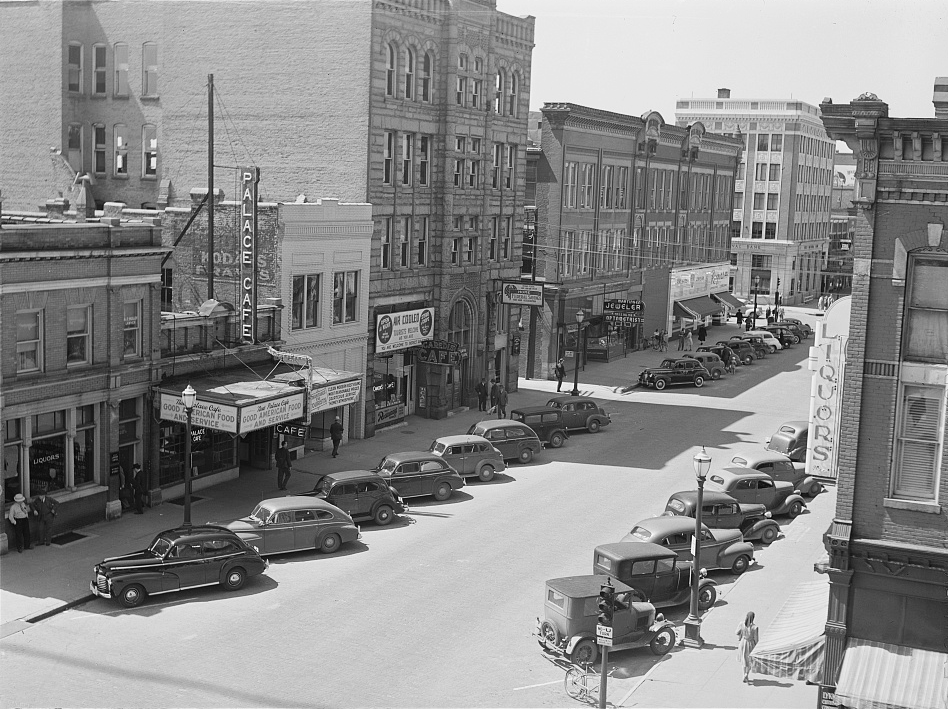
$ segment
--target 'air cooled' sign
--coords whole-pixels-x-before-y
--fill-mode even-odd
[[[256,342],[257,301],[256,295],[257,285],[256,278],[257,196],[259,177],[259,167],[240,168],[241,180],[240,240],[240,265],[241,269],[240,306],[241,336],[243,342],[251,344]]]

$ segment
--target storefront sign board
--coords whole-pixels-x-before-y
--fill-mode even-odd
[[[309,412],[313,413],[346,405],[356,402],[360,397],[363,387],[362,380],[354,380],[345,382],[329,384],[319,387],[311,388]]]
[[[433,339],[434,323],[434,308],[423,308],[423,309],[377,315],[376,332],[376,353],[383,353],[412,347]]]
[[[240,292],[241,303],[240,308],[241,338],[244,343],[252,344],[256,342],[257,300],[257,199],[259,176],[259,167],[245,167],[240,169],[241,181],[240,246],[241,285]]]
[[[298,394],[253,404],[245,405],[240,408],[240,433],[245,433],[263,428],[287,421],[298,419],[303,415],[304,397],[302,392]]]
[[[192,411],[192,425],[232,433],[238,433],[238,407],[198,399]],[[160,419],[186,423],[187,419],[186,411],[179,395],[161,393],[160,404]]]
[[[504,282],[502,287],[501,300],[503,304],[523,306],[543,306],[544,300],[544,285],[540,283],[508,282]]]

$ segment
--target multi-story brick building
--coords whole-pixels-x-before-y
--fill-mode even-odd
[[[207,182],[208,102],[217,118],[215,188],[238,190],[236,164],[260,168],[260,196],[268,202],[293,201],[299,193],[372,203],[375,228],[365,332],[373,342],[377,317],[434,307],[433,337],[451,343],[454,353],[448,362],[430,362],[429,352],[409,347],[368,356],[366,433],[414,411],[434,417],[473,399],[472,382],[487,370],[515,387],[517,366],[510,333],[511,311],[500,302],[501,283],[519,276],[527,113],[534,21],[498,13],[495,0],[395,0],[385,3],[348,1],[241,3],[239,12],[230,12],[226,3],[197,1],[4,4],[0,16],[7,67],[0,79],[2,94],[18,98],[0,104],[0,117],[9,128],[0,139],[0,174],[7,208],[28,209],[70,189],[69,174],[89,173],[96,205],[115,200],[137,208],[191,207],[191,191]],[[50,158],[49,145],[63,148]]]
[[[526,264],[522,280],[544,284],[545,307],[531,309],[527,361],[521,362],[521,373],[529,377],[548,377],[557,358],[576,352],[581,366],[585,358],[606,360],[640,344],[643,334],[659,329],[674,334],[722,313],[722,300],[734,307],[741,305],[727,293],[729,238],[735,172],[742,146],[737,139],[708,133],[700,123],[684,127],[666,125],[659,113],[651,112],[640,118],[567,103],[546,103],[541,110],[537,140],[540,147],[528,153],[528,193],[536,195],[536,258]],[[643,324],[619,328],[608,323],[603,303],[624,300],[644,302]],[[577,311],[583,310],[583,324],[577,347]]]
[[[856,158],[854,265],[849,338],[845,350],[845,369],[838,441],[829,441],[838,451],[838,490],[836,518],[825,536],[830,584],[823,685],[824,699],[842,707],[887,706],[899,707],[940,706],[948,695],[948,598],[948,457],[945,453],[946,403],[948,396],[948,229],[948,78],[935,80],[935,118],[890,118],[887,104],[867,93],[847,104],[821,103],[822,120],[830,137],[847,143]]]
[[[699,120],[711,131],[739,136],[746,144],[745,160],[739,168],[735,188],[734,210],[731,231],[733,291],[744,296],[753,295],[755,287],[762,302],[773,303],[777,300],[787,304],[807,302],[820,294],[820,272],[826,257],[829,236],[831,193],[835,147],[823,128],[817,107],[796,99],[732,99],[729,89],[720,89],[717,98],[685,99],[677,101],[676,122],[680,127]]]

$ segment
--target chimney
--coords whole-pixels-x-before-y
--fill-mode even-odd
[[[934,84],[933,102],[935,109],[935,117],[939,119],[948,119],[948,77],[936,77]]]
[[[717,98],[722,99],[729,99],[731,96],[731,92],[729,88],[719,88],[718,91]]]

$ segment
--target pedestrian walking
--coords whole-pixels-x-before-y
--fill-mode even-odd
[[[689,329],[686,334],[685,341],[685,351],[693,351],[693,338],[692,331]]]
[[[566,373],[564,359],[560,358],[556,364],[554,368],[554,374],[557,380],[557,392],[561,392],[561,386]]]
[[[783,321],[784,319],[785,312],[783,307],[782,306],[778,308],[778,321]]]
[[[14,498],[14,501],[7,514],[7,518],[12,526],[17,550],[21,554],[25,547],[27,550],[32,549],[32,543],[30,531],[30,515],[31,511],[26,502],[24,495],[17,493]]]
[[[343,437],[344,427],[339,416],[336,416],[334,422],[330,427],[330,433],[333,446],[332,455],[334,458],[338,456],[338,449]]]
[[[489,394],[490,396],[490,408],[489,412],[493,413],[497,404],[497,400],[499,391],[499,382],[495,378],[491,378]]]
[[[663,351],[667,351],[667,335],[666,330],[662,329],[659,334],[659,350],[665,352]]]
[[[685,331],[683,330],[679,332],[678,351],[683,351],[685,343]]]
[[[129,485],[132,495],[132,503],[135,508],[135,514],[143,514],[144,496],[146,489],[145,477],[140,464],[136,463],[132,467],[131,476],[129,480]]]
[[[753,611],[747,613],[745,620],[737,629],[736,634],[739,638],[738,655],[743,671],[743,680],[745,683],[750,681],[749,676],[751,668],[751,654],[758,642],[758,628],[754,623],[755,615]]]
[[[288,481],[291,475],[291,459],[286,440],[282,440],[275,456],[278,473],[277,481],[279,490],[287,490]]]
[[[497,397],[497,419],[505,418],[508,399],[508,394],[503,385],[499,385],[499,389]]]
[[[475,391],[478,399],[479,411],[487,411],[487,403],[488,389],[485,377],[482,377],[475,387]]]
[[[697,336],[699,343],[699,345],[704,346],[707,338],[707,329],[703,323],[697,328]]]
[[[768,306],[765,311],[765,318],[768,322],[769,324],[771,317],[771,308]]]
[[[736,320],[738,328],[742,327],[744,317],[742,311],[738,310],[736,314]]]
[[[48,496],[45,491],[41,491],[39,495],[34,498],[31,505],[38,522],[37,529],[38,535],[37,544],[42,543],[48,547],[51,543],[51,532],[53,523],[57,514],[57,504],[53,498]]]

